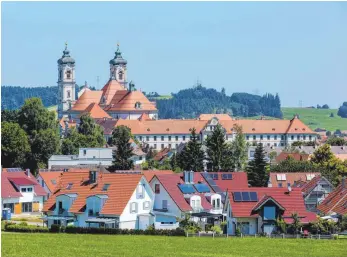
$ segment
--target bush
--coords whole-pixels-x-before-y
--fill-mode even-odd
[[[220,226],[214,226],[210,229],[215,233],[218,234],[222,234],[222,230]]]
[[[28,226],[28,223],[23,221],[24,222],[21,222],[17,225],[22,226]]]
[[[223,221],[223,223],[222,221],[220,226],[223,232],[224,232],[225,228],[227,225],[227,221]]]
[[[49,232],[49,231],[47,227],[29,226],[11,225],[7,225],[5,228],[6,231],[12,232],[16,232],[39,233],[45,233]]]
[[[235,233],[236,236],[241,236],[241,232],[240,228],[236,228]]]
[[[207,231],[205,232],[212,231],[212,224],[206,224],[205,227],[205,231]]]
[[[52,224],[49,230],[49,232],[55,233],[59,233],[60,232],[60,228],[61,226],[56,224]]]

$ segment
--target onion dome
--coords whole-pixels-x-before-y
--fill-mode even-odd
[[[74,64],[75,62],[75,60],[70,56],[70,52],[67,48],[67,43],[65,43],[65,50],[63,52],[63,56],[58,60],[58,64]]]
[[[126,65],[127,63],[127,62],[122,56],[119,48],[119,44],[117,44],[117,49],[115,53],[115,57],[111,60],[110,61],[109,63],[113,65],[121,65],[119,64]]]

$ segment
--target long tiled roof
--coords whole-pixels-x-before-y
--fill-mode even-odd
[[[224,191],[229,190],[240,188],[247,188],[248,186],[248,180],[247,173],[245,172],[210,172],[207,174],[217,174],[218,176],[218,180],[214,180],[217,185],[220,189]],[[232,179],[230,180],[223,180],[222,178],[222,174],[232,174]]]
[[[63,171],[50,171],[48,172],[39,172],[38,176],[39,175],[42,178],[50,192],[53,192],[59,181],[58,180],[62,172]]]
[[[22,194],[18,191],[14,185],[34,185],[34,191],[37,196],[46,196],[47,194],[43,188],[39,185],[35,178],[31,173],[29,178],[28,176],[27,176],[24,171],[22,172],[2,172],[1,175],[1,197],[4,198],[11,198],[22,197]]]
[[[212,119],[213,118],[217,118],[219,120],[232,120],[232,117],[227,114],[201,114],[198,119],[201,120],[205,120],[207,121]]]
[[[325,214],[336,213],[342,215],[343,215],[347,214],[347,179],[346,177],[344,185],[340,184],[334,191],[329,194],[317,208],[319,211]]]
[[[149,183],[155,175],[166,174],[173,174],[175,173],[171,170],[143,170],[142,172]]]
[[[253,187],[251,188],[246,188],[241,190],[237,189],[229,191],[229,200],[231,205],[232,211],[234,217],[257,217],[258,215],[255,211],[256,208],[259,207],[259,203],[261,203],[265,200],[270,197],[274,199],[277,203],[285,209],[283,215],[284,220],[288,223],[292,223],[291,215],[296,212],[300,218],[302,223],[307,223],[316,219],[316,214],[309,212],[307,212],[302,195],[301,190],[294,188],[289,194],[287,188],[279,188]],[[233,192],[256,192],[258,197],[258,201],[252,202],[235,202],[233,196]]]
[[[77,197],[68,211],[74,213],[81,213],[86,204],[86,198],[90,196],[101,194],[109,196],[108,198],[99,214],[110,215],[121,215],[123,211],[135,190],[137,185],[142,177],[142,174],[135,174],[101,173],[97,175],[97,183],[91,184],[89,182],[89,172],[63,172],[59,179],[59,183],[54,194],[47,201],[44,206],[43,211],[48,211],[52,209],[55,204],[56,196],[64,194],[77,194]],[[110,185],[107,191],[102,191],[103,185],[105,184],[110,184]],[[66,188],[69,183],[73,184],[70,190]]]
[[[90,104],[94,103],[99,104],[100,101],[103,93],[103,91],[85,91],[78,99],[74,105],[71,110],[74,111],[84,111]]]
[[[296,182],[301,181],[307,183],[311,180],[306,179],[309,178],[306,176],[310,175],[314,176],[318,176],[321,174],[317,172],[272,172],[270,174],[270,178],[269,178],[272,185],[272,187],[279,187],[279,183],[283,183],[282,184],[283,187],[287,187],[287,183],[290,183],[291,186],[293,186],[295,181]],[[285,174],[286,180],[277,180],[277,175],[282,175]]]
[[[309,154],[295,153],[291,153],[281,152],[276,158],[276,162],[280,162],[285,160],[289,157],[293,158],[294,160],[301,161],[307,161],[309,158]]]

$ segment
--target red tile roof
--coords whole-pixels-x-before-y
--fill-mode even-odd
[[[329,194],[317,208],[321,213],[327,214],[336,213],[340,215],[344,215],[347,214],[347,179],[346,177],[344,185],[340,184],[334,191]]]
[[[54,190],[57,185],[59,181],[59,178],[62,172],[63,171],[50,171],[48,172],[39,172],[38,176],[39,175],[42,178],[50,192],[54,192]],[[52,182],[55,181],[55,184]]]
[[[306,183],[310,181],[311,180],[307,180],[307,175],[313,174],[311,175],[317,176],[321,174],[317,172],[286,172],[288,173],[282,172],[271,172],[270,175],[270,181],[272,185],[272,187],[279,187],[278,183],[282,183],[283,188],[284,187],[287,187],[287,183],[290,183],[291,186],[293,186],[295,181],[296,182],[301,181]],[[281,174],[285,174],[286,178],[286,180],[277,180],[277,175],[283,175]]]
[[[2,172],[1,175],[1,197],[4,198],[11,198],[22,197],[22,194],[17,190],[13,184],[20,183],[16,185],[34,185],[34,191],[36,195],[41,196],[46,196],[47,194],[43,188],[39,185],[32,173],[29,178],[25,173],[26,172]]]
[[[296,212],[301,219],[301,222],[306,223],[312,221],[316,219],[316,214],[309,212],[307,212],[302,195],[301,190],[294,188],[289,194],[287,188],[279,188],[253,187],[251,188],[246,188],[241,190],[237,189],[229,191],[229,200],[231,205],[232,211],[234,217],[257,217],[258,215],[254,210],[260,205],[259,202],[262,203],[270,197],[274,199],[280,206],[285,209],[283,215],[284,220],[288,223],[292,222],[291,215]],[[235,202],[233,198],[233,192],[256,192],[258,196],[258,201],[254,202]]]
[[[210,172],[207,174],[218,174],[218,180],[214,180],[217,185],[222,191],[231,190],[239,188],[247,188],[248,186],[248,180],[247,173],[245,172]],[[230,180],[222,180],[222,174],[232,174],[232,179]]]
[[[190,211],[193,209],[192,208],[185,197],[181,190],[179,189],[178,184],[184,184],[183,176],[182,172],[181,174],[159,174],[154,176],[159,180],[161,184],[165,189],[176,204],[181,211]],[[204,194],[200,193],[196,193],[191,195],[197,195],[201,196],[201,204],[203,208],[207,209],[211,208],[211,206],[208,202]],[[205,184],[209,186],[208,184],[203,177],[199,172],[195,172],[194,175],[194,183],[196,184],[200,182]],[[212,188],[210,188],[211,192],[214,192]]]
[[[79,213],[83,212],[83,209],[86,204],[86,199],[87,197],[99,194],[108,195],[108,198],[99,214],[112,215],[121,215],[123,211],[135,190],[139,182],[143,175],[139,174],[99,173],[97,176],[97,183],[91,184],[88,182],[89,178],[89,172],[63,172],[60,177],[58,185],[55,192],[44,205],[43,211],[48,211],[52,209],[55,204],[56,196],[63,194],[77,194],[77,197],[68,211],[74,213]],[[110,185],[107,191],[102,191],[103,185],[105,184],[110,184]],[[70,190],[66,189],[66,188],[69,183],[73,184]]]
[[[74,111],[84,111],[89,105],[93,103],[97,103],[97,105],[100,101],[103,93],[103,91],[85,91],[78,99],[74,105],[71,110]]]
[[[117,91],[121,90],[125,90],[127,89],[118,82],[118,81],[110,79],[105,85],[102,89],[103,94],[102,95],[102,99],[103,97],[105,99],[105,103],[102,104],[108,105],[110,104],[112,99],[116,93]]]
[[[213,118],[217,118],[219,120],[232,120],[232,117],[230,115],[226,114],[200,114],[199,118],[197,119],[201,120],[205,120],[208,121],[212,119]]]
[[[325,178],[319,175],[317,176],[315,176],[312,180],[307,183],[304,184],[301,188],[301,190],[305,196],[306,195],[309,194],[317,185],[321,180],[324,180],[330,184],[330,182]]]
[[[173,174],[175,173],[171,170],[143,170],[142,172],[149,183],[155,175],[166,174]]]
[[[282,152],[276,157],[276,161],[277,163],[285,160],[289,157],[290,157],[297,161],[304,161],[308,160],[310,155],[308,154],[294,153],[290,153]]]
[[[83,115],[84,114],[89,113],[90,117],[95,118],[93,119],[107,118],[111,118],[111,116],[104,111],[97,103],[91,103],[79,116],[79,117]]]

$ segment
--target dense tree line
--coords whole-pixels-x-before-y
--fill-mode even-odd
[[[214,89],[208,89],[200,85],[196,87],[182,90],[175,94],[172,94],[172,99],[164,99],[156,100],[158,111],[159,109],[159,117],[163,119],[166,118],[194,118],[198,116],[202,113],[224,113],[236,116],[242,116],[247,117],[261,115],[271,116],[273,117],[282,118],[283,116],[281,109],[280,99],[278,95],[267,94],[263,96],[254,95],[246,93],[235,93],[230,96],[225,95],[225,89],[220,92]]]
[[[337,114],[341,117],[343,118],[347,118],[347,102],[345,102],[342,104],[343,105],[339,107],[338,112]]]

